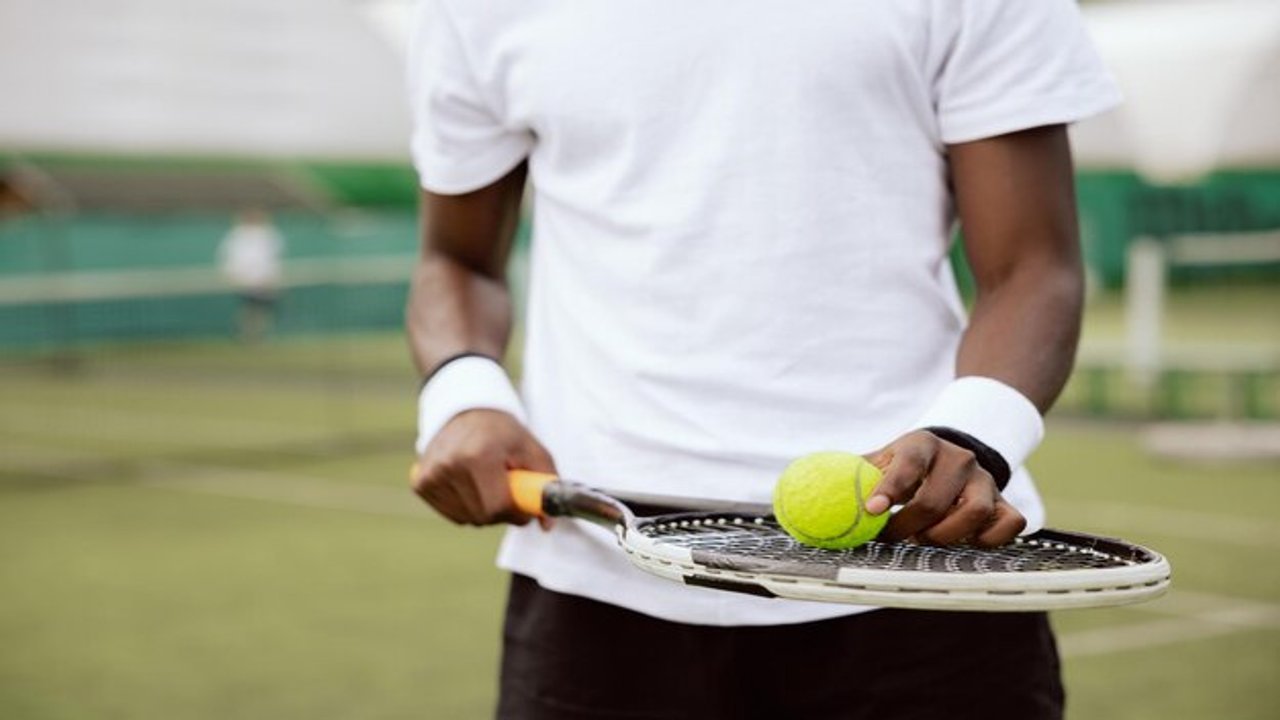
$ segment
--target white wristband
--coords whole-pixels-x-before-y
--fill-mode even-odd
[[[468,410],[487,409],[507,412],[522,422],[526,422],[526,414],[522,403],[510,379],[503,368],[492,359],[476,356],[467,356],[451,361],[437,371],[425,385],[420,393],[418,405],[418,435],[414,450],[421,455],[430,442],[453,417]]]
[[[919,428],[934,426],[949,427],[971,435],[1000,454],[1011,470],[1016,471],[1040,443],[1044,435],[1044,422],[1036,406],[1017,390],[997,380],[976,376],[966,376],[955,380],[945,387],[914,427]]]

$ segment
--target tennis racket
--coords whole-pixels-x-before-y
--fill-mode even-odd
[[[834,551],[797,544],[776,522],[769,506],[749,503],[722,503],[655,496],[609,494],[544,473],[519,470],[508,473],[515,506],[531,516],[579,518],[610,528],[629,560],[639,568],[666,579],[690,585],[770,597],[918,609],[1022,611],[1113,606],[1142,602],[1164,594],[1170,583],[1170,564],[1153,550],[1119,540],[1057,530],[1042,530],[999,548],[943,547],[873,541],[854,549]]]

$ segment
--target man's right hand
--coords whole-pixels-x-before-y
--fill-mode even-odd
[[[430,443],[416,465],[410,480],[414,492],[442,515],[454,523],[481,526],[505,522],[522,525],[532,519],[514,507],[507,479],[508,469],[524,469],[555,473],[554,463],[548,452],[518,420],[508,413],[494,410],[477,409],[460,413],[448,422]]]

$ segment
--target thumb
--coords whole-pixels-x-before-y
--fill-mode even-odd
[[[873,515],[880,515],[889,510],[893,505],[905,503],[912,497],[922,482],[928,468],[928,462],[922,453],[909,448],[896,448],[891,446],[871,456],[871,463],[881,470],[882,477],[865,504],[867,511]]]

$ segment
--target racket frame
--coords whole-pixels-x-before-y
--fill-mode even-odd
[[[1167,559],[1153,550],[1120,540],[1047,528],[1014,541],[1058,546],[1066,552],[1096,553],[1125,561],[1127,565],[1104,568],[1084,568],[1047,572],[949,572],[824,566],[781,563],[766,559],[694,550],[653,537],[644,530],[664,524],[748,524],[768,522],[770,507],[756,503],[720,503],[662,496],[610,494],[547,474],[512,471],[513,494],[525,513],[584,519],[609,529],[630,561],[647,572],[680,583],[769,597],[897,608],[987,611],[1038,611],[1126,605],[1147,601],[1163,595],[1170,585],[1171,569]],[[639,517],[629,505],[665,514]]]

